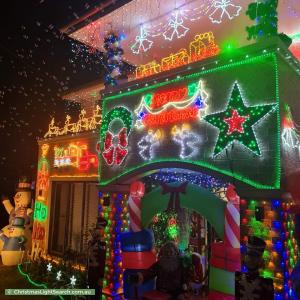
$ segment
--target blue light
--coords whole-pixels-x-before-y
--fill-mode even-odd
[[[280,200],[276,199],[272,200],[272,207],[276,209],[278,209],[280,206]]]
[[[202,96],[198,96],[196,99],[195,104],[198,108],[203,108],[204,107],[204,103],[201,97]]]
[[[273,221],[272,224],[273,228],[279,230],[281,227],[281,222],[277,220]]]

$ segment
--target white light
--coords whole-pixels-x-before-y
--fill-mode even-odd
[[[175,11],[171,16],[166,30],[163,34],[164,38],[167,40],[168,40],[172,41],[175,35],[176,35],[178,39],[185,36],[189,29],[183,25],[183,21],[184,22],[179,10],[175,10]]]
[[[185,124],[183,124],[181,129],[178,129],[175,125],[172,129],[173,141],[181,146],[179,155],[181,159],[190,159],[195,156],[198,155],[200,147],[201,140],[200,136],[195,133],[188,128]]]
[[[50,262],[47,266],[47,271],[50,272],[51,272],[52,266],[52,264]]]
[[[146,38],[149,36],[148,32],[144,26],[142,24],[140,27],[140,34],[135,37],[135,42],[131,47],[132,52],[135,54],[139,54],[141,51],[146,52],[152,47],[153,41],[152,41]]]
[[[60,280],[62,275],[61,271],[58,271],[57,274],[56,279],[59,280]]]
[[[155,150],[160,144],[160,140],[162,136],[162,135],[159,129],[155,133],[151,130],[149,130],[147,135],[143,136],[139,142],[138,141],[138,146],[140,150],[139,153],[139,154],[143,159],[144,160],[149,161],[154,159],[155,155]]]
[[[242,8],[243,7],[235,5],[230,1],[232,0],[218,0],[213,2],[213,12],[209,15],[209,19],[210,19],[212,23],[216,23],[218,24],[222,23],[224,15],[225,17],[227,16],[229,20],[231,20],[235,17],[239,16],[240,12]]]
[[[76,282],[76,279],[73,274],[72,277],[70,279],[70,284],[73,286],[75,286]]]

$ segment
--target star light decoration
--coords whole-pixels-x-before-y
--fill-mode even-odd
[[[166,30],[163,34],[164,38],[167,40],[172,41],[175,35],[178,39],[185,36],[189,29],[183,25],[183,18],[179,10],[174,10],[176,11],[172,14],[170,19]]]
[[[153,41],[152,41],[146,38],[150,35],[144,25],[141,25],[140,28],[140,34],[135,37],[135,43],[131,46],[131,50],[134,54],[138,54],[141,52],[146,52],[152,47]]]
[[[70,279],[70,284],[73,286],[75,286],[76,282],[76,279],[74,275],[72,275],[72,277]]]
[[[59,280],[61,279],[62,273],[63,272],[59,271],[57,273],[56,279]]]
[[[235,81],[231,95],[225,111],[220,112],[208,115],[202,118],[220,131],[219,132],[213,155],[214,157],[218,155],[229,146],[235,142],[239,143],[256,155],[260,156],[261,152],[257,140],[254,129],[256,124],[260,122],[265,117],[274,110],[278,106],[275,104],[270,104],[251,106],[246,106],[242,98],[240,90],[237,82]]]
[[[48,263],[47,267],[47,271],[50,272],[51,272],[52,268],[52,264],[50,263]]]
[[[234,5],[231,0],[219,0],[213,2],[213,12],[209,15],[209,19],[210,19],[212,23],[216,23],[218,24],[222,23],[223,19],[223,17],[227,16],[229,20],[231,20],[235,17],[239,16],[242,7],[237,5]]]

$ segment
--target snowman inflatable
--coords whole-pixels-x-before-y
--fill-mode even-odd
[[[14,199],[13,197],[15,206],[13,206],[11,202],[7,197],[3,196],[2,198],[2,202],[6,210],[9,215],[9,225],[5,226],[1,231],[5,236],[9,236],[10,225],[12,225],[16,217],[24,219],[24,224],[28,226],[25,227],[25,236],[30,240],[31,233],[29,229],[30,221],[31,221],[30,217],[33,211],[30,207],[31,201],[31,184],[23,180],[19,182]],[[0,239],[0,254],[3,247],[3,238],[2,241]]]
[[[25,226],[24,228],[25,218],[15,217],[10,225],[8,226],[6,235],[1,229],[0,232],[0,239],[3,243],[3,247],[1,253],[2,261],[3,265],[10,266],[16,265],[22,262],[23,254],[24,256],[26,238],[24,234],[25,234]]]

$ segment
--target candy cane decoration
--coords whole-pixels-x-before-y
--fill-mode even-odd
[[[235,193],[235,188],[233,185],[229,185],[226,192],[226,196],[228,200],[225,211],[225,235],[224,244],[231,247],[236,248],[240,248],[240,212],[239,203],[240,199],[236,192]]]
[[[130,195],[128,203],[129,208],[130,228],[131,231],[136,232],[142,230],[141,211],[141,198],[143,197],[145,190],[144,184],[142,182],[136,181],[138,182],[133,182],[130,187]]]

